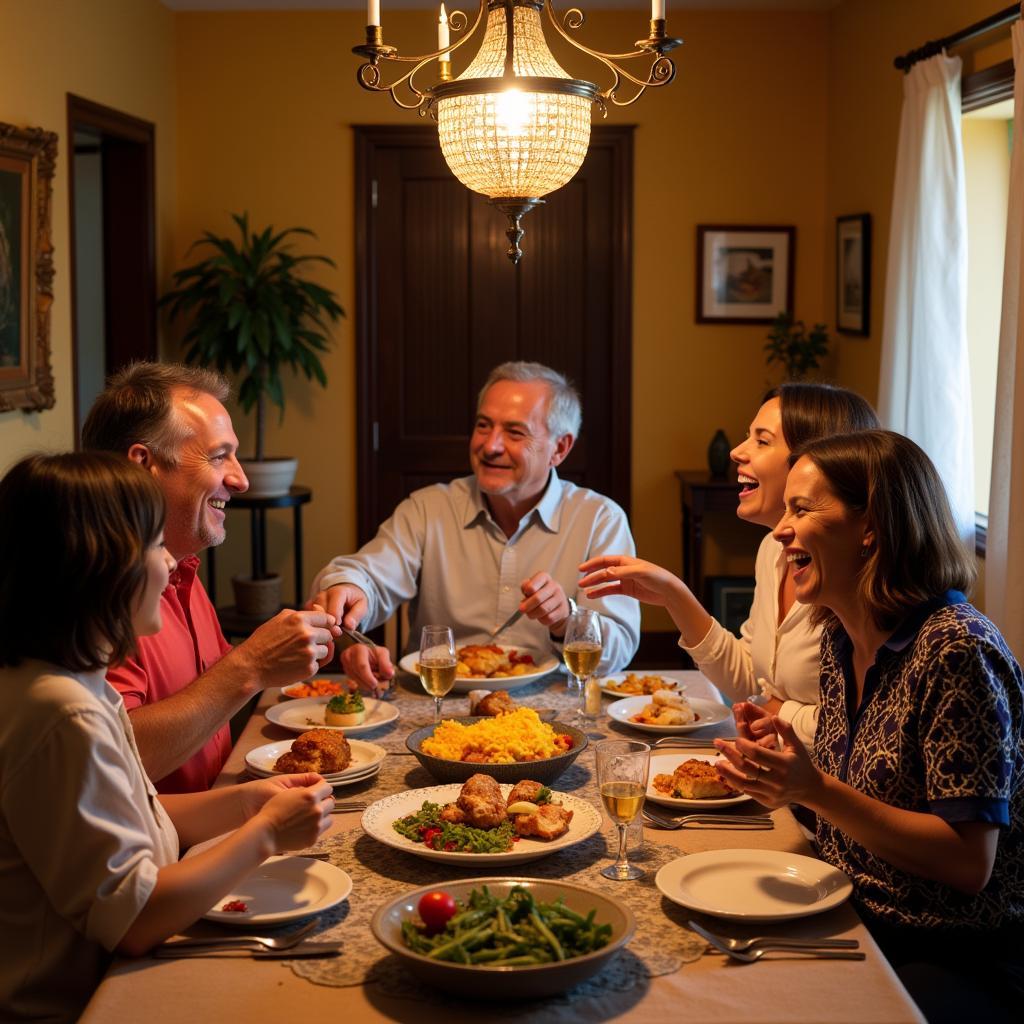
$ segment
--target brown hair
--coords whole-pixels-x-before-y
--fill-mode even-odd
[[[791,466],[802,456],[810,459],[826,479],[829,489],[849,509],[866,515],[868,527],[874,532],[874,542],[857,581],[862,601],[869,609],[878,628],[894,629],[911,609],[952,589],[968,592],[977,578],[976,562],[959,537],[944,486],[931,460],[917,444],[902,435],[886,430],[871,430],[817,440],[791,453]],[[821,622],[831,617],[825,609],[815,616]]]
[[[94,402],[82,428],[82,447],[87,450],[113,452],[125,456],[132,445],[138,443],[145,445],[155,457],[166,466],[175,466],[179,449],[190,430],[174,413],[174,389],[182,390],[189,398],[205,393],[224,403],[230,394],[230,387],[225,377],[216,371],[172,363],[134,362],[110,377],[106,388]]]
[[[0,665],[12,665],[27,657],[49,661],[72,671],[93,671],[124,659],[135,646],[131,616],[146,576],[145,552],[157,540],[164,523],[164,496],[150,473],[123,457],[107,453],[69,453],[53,455],[37,454],[20,460],[0,482],[0,566]]]
[[[824,383],[786,382],[764,394],[762,404],[776,397],[780,400],[781,423],[784,440],[791,451],[819,438],[865,430],[879,429],[880,424],[874,409],[862,396],[848,389]]]

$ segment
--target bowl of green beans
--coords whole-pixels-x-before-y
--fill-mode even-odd
[[[451,881],[441,886],[456,902],[455,914],[441,927],[428,932],[417,911],[422,897],[439,886],[424,886],[380,906],[371,921],[374,936],[421,980],[462,997],[488,999],[537,998],[560,993],[598,973],[629,941],[637,928],[634,915],[626,905],[595,890],[566,882],[528,878],[491,877]]]

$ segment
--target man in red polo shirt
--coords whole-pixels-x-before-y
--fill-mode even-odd
[[[167,503],[165,545],[178,564],[161,599],[162,627],[157,635],[138,639],[136,657],[108,670],[107,680],[122,694],[145,769],[163,794],[207,790],[222,768],[230,750],[229,719],[260,689],[292,683],[312,675],[331,650],[332,636],[339,633],[334,618],[319,610],[281,611],[234,649],[224,639],[213,607],[198,576],[198,552],[225,540],[225,509],[233,495],[244,492],[249,484],[237,459],[238,442],[224,403],[230,390],[220,374],[176,364],[136,363],[115,375],[93,405],[82,431],[83,448],[119,452],[148,469],[160,485]]]

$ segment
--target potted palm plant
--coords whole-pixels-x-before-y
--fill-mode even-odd
[[[206,247],[206,258],[173,274],[175,286],[159,302],[168,307],[171,320],[180,315],[189,320],[184,339],[186,361],[240,377],[238,398],[244,413],[255,408],[255,458],[241,460],[250,484],[248,496],[265,497],[287,494],[295,477],[297,458],[269,458],[265,453],[267,400],[285,412],[281,371],[286,367],[326,387],[327,379],[319,356],[330,344],[330,324],[345,315],[333,292],[311,281],[304,275],[304,264],[319,262],[336,266],[327,256],[292,253],[289,241],[293,235],[315,235],[307,228],[295,227],[276,232],[269,226],[258,232],[249,228],[248,213],[231,215],[240,233],[239,241],[206,232],[190,249]],[[280,607],[280,577],[270,572],[258,578],[237,576],[232,579],[238,611],[264,621]]]
[[[327,380],[319,355],[330,347],[330,325],[345,315],[333,292],[304,276],[304,264],[318,262],[336,266],[326,255],[293,254],[289,241],[291,235],[315,235],[309,228],[295,227],[276,232],[269,226],[261,231],[250,230],[247,213],[231,215],[240,232],[240,241],[207,232],[189,248],[205,247],[210,251],[202,261],[180,269],[172,276],[176,286],[162,297],[159,304],[169,306],[170,320],[182,315],[190,321],[183,339],[187,362],[228,372],[240,378],[238,398],[244,413],[255,409],[255,459],[243,461],[253,498],[287,494],[294,478],[297,459],[266,456],[265,447],[267,400],[276,405],[284,417],[284,395],[281,372],[286,366],[325,387]]]

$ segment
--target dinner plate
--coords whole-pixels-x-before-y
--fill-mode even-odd
[[[656,774],[672,774],[675,768],[686,760],[693,759],[713,764],[720,759],[717,755],[708,755],[681,751],[676,753],[652,754],[650,758],[649,777],[646,800],[672,808],[696,808],[700,809],[728,807],[752,799],[748,794],[741,793],[732,797],[710,798],[676,798],[665,795],[654,788],[653,779]]]
[[[561,662],[549,655],[541,655],[537,651],[524,647],[512,645],[499,645],[506,651],[514,651],[518,654],[530,654],[534,657],[536,665],[535,670],[521,675],[496,678],[457,676],[452,692],[465,693],[475,689],[497,690],[501,689],[510,690],[523,686],[547,675],[557,668]],[[419,652],[411,652],[400,659],[399,666],[402,670],[414,676],[418,676],[416,667],[419,660]],[[456,647],[468,646],[466,642]]]
[[[677,693],[686,693],[688,688],[687,683],[680,678],[685,674],[683,672],[675,673],[664,671],[655,671],[647,672],[636,671],[630,672],[613,673],[598,679],[598,683],[604,696],[615,698],[625,698],[633,695],[608,688],[609,683],[621,684],[630,674],[640,678],[656,676],[675,684],[671,689]]]
[[[248,926],[283,923],[323,912],[347,898],[352,891],[353,881],[346,872],[326,862],[295,856],[275,856],[268,859],[240,882],[202,917],[223,924]],[[244,911],[224,911],[219,909],[230,901],[242,901],[248,908]]]
[[[644,724],[632,721],[631,716],[639,713],[651,702],[651,698],[646,696],[637,696],[618,700],[607,707],[607,713],[614,720],[633,729],[660,734],[677,734],[689,732],[722,722],[732,717],[732,711],[727,705],[701,698],[691,697],[687,698],[697,716],[697,720],[687,725],[672,725],[668,726]]]
[[[381,767],[377,765],[355,775],[342,777],[328,774],[323,776],[324,780],[330,784],[332,788],[337,789],[364,781],[378,775]],[[269,778],[279,773],[271,772],[263,772],[248,768],[249,773],[255,778]]]
[[[378,745],[356,739],[348,740],[351,752],[351,763],[343,772],[324,774],[324,778],[336,785],[343,782],[355,781],[375,772],[386,756],[386,751]],[[256,774],[265,777],[282,773],[274,769],[274,765],[279,757],[291,749],[293,740],[286,740],[266,744],[252,749],[246,754],[245,761],[249,769]]]
[[[687,908],[717,916],[752,921],[778,921],[821,913],[842,904],[852,892],[852,884],[844,873],[823,861],[811,857],[779,851],[752,849],[726,849],[693,854],[671,861],[658,871],[655,881],[658,888],[668,899]]]
[[[332,698],[328,697],[317,697],[298,699],[269,707],[265,713],[268,720],[294,733],[302,733],[314,728],[323,728],[351,735],[373,730],[398,719],[399,711],[395,704],[363,696],[365,715],[363,723],[351,726],[336,726],[323,724],[326,706]]]
[[[537,859],[585,840],[601,828],[601,814],[590,803],[570,794],[555,792],[556,798],[574,814],[567,832],[552,841],[523,836],[513,844],[513,850],[500,853],[477,853],[436,851],[421,843],[415,843],[394,830],[392,822],[420,810],[424,801],[445,804],[455,801],[462,790],[462,785],[457,783],[406,791],[386,797],[372,804],[363,814],[362,825],[365,832],[386,845],[429,860],[457,864],[475,869],[480,867],[513,865]],[[507,797],[513,785],[500,785],[503,797]]]

